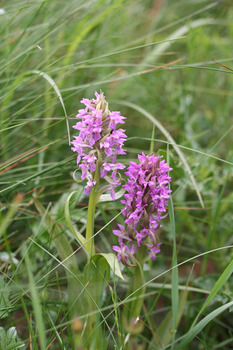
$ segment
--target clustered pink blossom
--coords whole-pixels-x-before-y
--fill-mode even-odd
[[[84,99],[80,102],[85,105],[85,109],[80,109],[76,118],[80,119],[73,128],[79,131],[79,135],[74,137],[72,143],[73,147],[71,148],[73,151],[78,153],[77,160],[77,165],[82,171],[81,179],[87,179],[87,183],[85,187],[85,194],[89,194],[93,186],[95,186],[99,180],[99,177],[104,178],[110,183],[108,189],[111,189],[111,194],[113,201],[115,198],[114,188],[120,184],[120,180],[117,176],[117,171],[126,168],[123,164],[116,162],[117,155],[124,155],[125,153],[122,147],[126,138],[125,130],[116,128],[118,124],[124,124],[125,117],[121,116],[120,112],[116,111],[110,112],[108,109],[108,105],[102,92],[99,94],[95,92],[96,99]]]
[[[125,205],[122,212],[125,219],[125,226],[118,224],[118,230],[112,231],[118,238],[119,246],[113,246],[113,249],[117,252],[118,260],[121,260],[124,264],[128,264],[128,259],[135,253],[138,246],[146,250],[150,257],[155,261],[156,255],[160,250],[160,245],[163,243],[158,243],[156,232],[161,226],[161,220],[167,216],[166,212],[166,208],[171,191],[168,185],[172,178],[168,175],[168,171],[172,170],[165,161],[160,159],[163,157],[157,157],[153,155],[146,155],[142,153],[142,155],[138,155],[139,163],[131,162],[125,174],[128,178],[127,183],[123,186],[126,191],[124,195],[124,200],[120,201]]]

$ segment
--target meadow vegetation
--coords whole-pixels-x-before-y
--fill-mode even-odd
[[[233,269],[232,211],[233,207],[232,176],[233,154],[232,146],[233,82],[233,60],[232,51],[233,29],[233,8],[231,1],[179,0],[55,0],[2,0],[0,4],[0,90],[1,155],[0,163],[0,349],[76,349],[128,349],[233,350],[233,281],[231,276]],[[76,155],[71,150],[70,142],[77,131],[72,128],[82,98],[91,99],[102,89],[112,111],[119,111],[127,118],[123,127],[127,136],[124,147],[127,155],[120,156],[120,162],[126,166],[143,152],[163,156],[171,168],[171,184],[172,194],[169,204],[169,213],[158,233],[162,246],[156,260],[144,263],[142,293],[128,293],[133,267],[120,265],[120,272],[102,276],[106,283],[93,279],[91,286],[87,273],[86,285],[80,284],[86,263],[85,253],[74,231],[84,234],[86,229],[88,197],[84,192],[85,182],[74,182],[73,173],[77,168]],[[97,204],[95,215],[95,252],[115,253],[111,248],[118,242],[112,231],[125,221],[120,214],[122,206],[121,197],[115,201],[104,201]],[[80,311],[79,318],[74,313],[85,300],[83,296],[95,287],[101,291],[103,298],[88,309]],[[136,298],[142,298],[143,304],[136,323],[127,327],[122,320],[123,312],[131,312]],[[98,327],[91,328],[90,340],[85,343],[81,340],[87,318],[96,317]],[[75,177],[80,179],[80,171],[75,171]]]

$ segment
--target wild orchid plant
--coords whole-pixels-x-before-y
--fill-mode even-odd
[[[126,138],[125,130],[121,129],[116,129],[118,124],[124,124],[125,117],[121,116],[118,111],[109,112],[108,105],[102,92],[99,95],[96,91],[95,95],[96,99],[84,99],[80,102],[85,105],[85,109],[80,109],[76,118],[80,120],[73,128],[79,131],[79,135],[74,137],[72,150],[78,153],[77,160],[77,165],[82,171],[81,180],[87,179],[87,183],[85,187],[85,194],[90,196],[88,208],[88,212],[86,236],[87,243],[85,248],[89,256],[94,254],[93,234],[95,206],[101,194],[106,191],[110,190],[112,199],[115,200],[115,188],[120,185],[120,180],[117,175],[118,170],[125,169],[124,165],[116,161],[117,155],[124,155],[123,145]],[[108,182],[102,187],[100,186],[101,178]]]
[[[125,226],[118,224],[119,230],[113,230],[113,232],[118,238],[119,246],[113,246],[113,250],[117,251],[118,260],[121,260],[123,264],[134,267],[132,274],[131,284],[128,292],[128,296],[133,295],[134,299],[128,307],[124,309],[123,316],[123,324],[128,333],[136,334],[141,332],[143,328],[143,323],[138,322],[143,302],[143,296],[145,292],[145,285],[143,269],[144,264],[148,259],[156,260],[156,256],[160,251],[161,242],[159,240],[157,232],[160,227],[162,227],[161,220],[167,216],[166,209],[170,195],[169,183],[172,178],[168,175],[168,171],[173,170],[161,158],[153,155],[145,155],[143,152],[142,155],[138,155],[139,163],[131,162],[125,174],[127,177],[127,183],[122,187],[125,189],[124,200],[121,201],[124,205],[122,213],[124,217]]]
[[[126,139],[125,130],[116,127],[120,124],[124,124],[124,117],[117,111],[112,112],[108,109],[108,105],[102,92],[99,95],[96,91],[94,99],[82,99],[85,109],[80,109],[76,117],[78,121],[74,127],[79,133],[72,142],[72,150],[78,153],[77,158],[77,162],[78,168],[82,170],[81,180],[87,180],[84,190],[86,195],[90,195],[88,205],[86,234],[85,238],[76,231],[76,235],[86,252],[88,261],[84,270],[84,279],[83,284],[88,286],[86,290],[85,302],[87,305],[85,312],[93,313],[96,309],[101,306],[103,290],[103,278],[106,282],[110,278],[109,267],[121,277],[119,266],[113,254],[95,254],[94,239],[94,221],[96,205],[101,196],[105,192],[110,192],[112,200],[115,200],[115,188],[121,184],[118,172],[126,167],[121,163],[117,162],[117,155],[124,155],[123,144]],[[97,316],[92,315],[88,319],[85,326],[83,341],[85,343],[94,344],[98,348],[104,348],[103,338],[101,334],[101,326]],[[96,337],[90,336],[93,332],[94,327],[98,328]]]
[[[161,245],[157,233],[161,226],[161,220],[167,216],[166,207],[171,191],[168,186],[172,178],[167,174],[172,169],[159,157],[144,154],[138,155],[139,163],[131,162],[125,174],[127,178],[126,184],[122,186],[125,192],[122,202],[124,206],[122,213],[125,225],[118,224],[118,230],[112,230],[118,238],[118,246],[114,244],[113,249],[117,254],[117,259],[125,265],[132,267],[132,280],[128,295],[135,292],[135,299],[123,313],[123,323],[127,332],[133,333],[131,325],[140,315],[143,300],[142,296],[144,292],[143,263],[149,259],[155,260]],[[80,109],[77,117],[78,121],[74,128],[80,132],[72,142],[72,150],[77,153],[77,164],[82,173],[81,180],[87,180],[84,191],[86,195],[90,195],[88,207],[86,237],[80,239],[87,254],[88,280],[94,280],[98,284],[103,276],[96,277],[96,271],[91,269],[93,261],[101,271],[103,264],[97,264],[101,261],[96,258],[94,244],[94,219],[96,205],[103,192],[110,191],[112,200],[115,200],[115,188],[121,184],[118,172],[126,167],[117,161],[117,155],[124,155],[123,144],[126,139],[125,130],[116,127],[120,124],[124,124],[125,117],[121,116],[120,112],[112,112],[108,109],[108,105],[102,92],[95,92],[95,99],[82,99],[85,109]],[[86,298],[90,314],[94,309],[94,304],[100,304],[100,294],[102,288],[91,286],[100,291],[95,295],[90,291]],[[90,317],[87,322],[88,336],[84,337],[84,342],[93,341],[89,335],[97,325],[97,318]],[[117,260],[112,264],[111,260],[106,254],[102,254],[109,265],[113,270],[118,269]],[[103,346],[103,338],[99,330],[99,336],[95,343],[96,348]],[[84,279],[84,284],[89,281]],[[98,329],[102,328],[98,324]]]

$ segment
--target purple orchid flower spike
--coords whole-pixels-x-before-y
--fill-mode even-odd
[[[77,160],[77,165],[82,171],[81,179],[87,179],[87,183],[85,187],[85,194],[88,195],[93,187],[96,186],[98,191],[100,178],[104,178],[109,182],[109,186],[105,187],[104,191],[109,190],[114,201],[115,197],[115,188],[120,184],[120,180],[117,176],[117,171],[126,168],[123,164],[116,162],[117,155],[124,155],[123,144],[126,139],[125,130],[116,128],[120,124],[124,124],[125,117],[121,116],[120,112],[116,111],[111,112],[108,108],[108,105],[102,92],[99,94],[95,92],[96,99],[84,99],[80,102],[84,104],[85,108],[80,110],[76,117],[79,120],[73,128],[79,131],[79,136],[74,136],[74,140],[71,142],[73,151],[78,153]]]
[[[158,243],[156,232],[161,226],[161,220],[167,216],[166,212],[166,208],[171,191],[168,186],[171,180],[168,171],[173,170],[161,158],[153,155],[145,155],[143,152],[142,155],[138,155],[139,163],[131,162],[125,174],[128,176],[127,183],[122,187],[125,189],[124,200],[120,201],[125,205],[122,212],[125,219],[125,227],[122,225],[118,225],[119,229],[112,232],[118,236],[119,247],[114,245],[113,249],[117,252],[118,259],[128,266],[128,260],[139,248],[145,250],[149,256],[154,260],[156,259],[156,254],[160,252],[160,245],[163,243]]]

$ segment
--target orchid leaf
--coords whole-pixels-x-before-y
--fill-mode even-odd
[[[86,289],[88,292],[89,296],[88,301],[89,299],[89,303],[92,303],[92,299],[97,305],[101,305],[102,301],[103,293],[103,291],[106,287],[110,279],[110,267],[106,259],[100,254],[96,254],[94,255],[93,255],[89,263],[85,266],[84,271],[84,284],[86,285]],[[93,309],[94,305],[90,308]],[[90,296],[93,297],[90,299]]]
[[[72,223],[71,216],[70,217],[70,212],[69,208],[70,202],[71,197],[76,193],[78,192],[76,191],[74,191],[70,193],[66,200],[65,205],[65,215],[66,221],[70,230],[74,235],[76,237],[80,244],[84,249],[85,251],[85,247],[84,246],[86,242],[86,240],[74,227]]]
[[[121,272],[120,266],[118,261],[116,255],[112,253],[108,253],[108,254],[101,253],[96,255],[100,255],[105,258],[105,259],[109,265],[114,274],[121,279],[124,280],[124,278]]]

